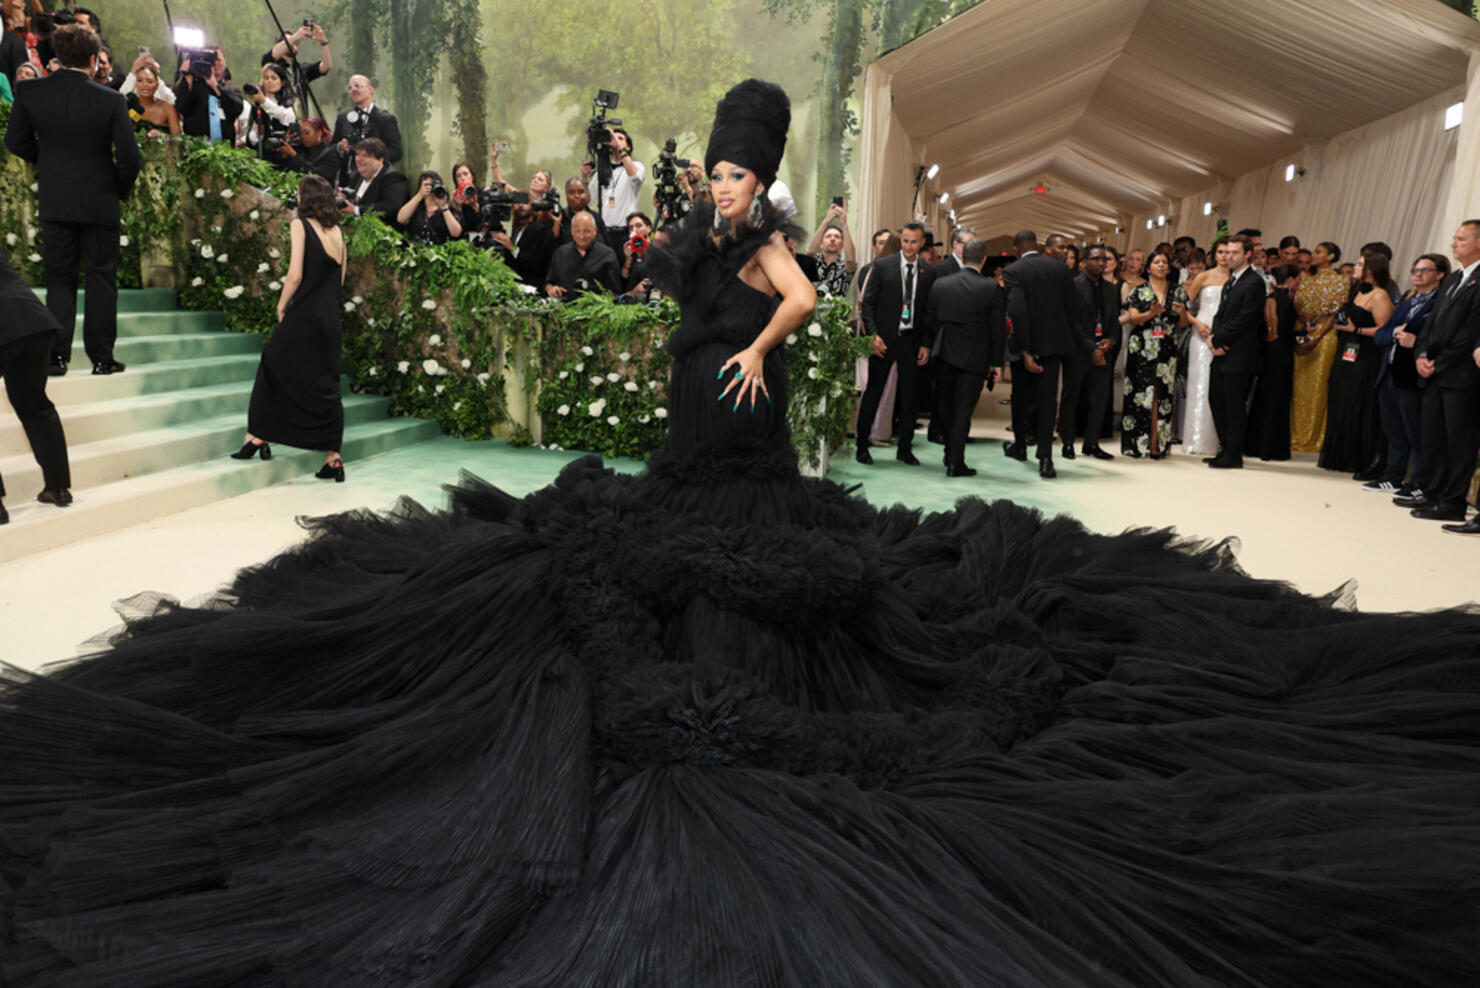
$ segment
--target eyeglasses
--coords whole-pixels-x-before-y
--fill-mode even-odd
[[[350,83],[347,88],[351,91],[356,90],[354,89],[370,88],[369,84],[365,83]]]

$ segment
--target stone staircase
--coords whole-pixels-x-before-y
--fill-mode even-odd
[[[225,455],[240,447],[261,345],[260,337],[223,331],[220,313],[179,311],[172,290],[148,289],[120,292],[116,358],[127,365],[125,373],[93,377],[82,343],[82,318],[79,313],[71,370],[63,377],[49,379],[48,392],[61,414],[68,441],[75,504],[63,510],[33,500],[44,483],[18,420],[7,403],[0,402],[0,471],[4,477],[11,523],[0,528],[0,563],[312,473],[322,464],[322,454],[275,445],[273,460],[235,461]],[[432,421],[388,418],[386,398],[349,394],[346,388],[344,457],[351,462],[442,434]]]

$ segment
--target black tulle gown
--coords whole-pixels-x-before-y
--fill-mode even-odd
[[[1381,425],[1378,396],[1375,386],[1382,356],[1370,337],[1356,333],[1356,328],[1372,329],[1375,324],[1374,315],[1350,300],[1344,308],[1348,320],[1347,327],[1338,327],[1338,345],[1331,372],[1327,406],[1327,427],[1318,460],[1320,468],[1345,472],[1364,471],[1382,463],[1385,446]],[[1369,283],[1353,288],[1353,295],[1373,290]]]
[[[327,254],[312,224],[301,220],[305,233],[302,280],[264,349],[249,405],[248,432],[259,439],[311,450],[338,451],[342,445],[344,418],[340,384],[342,341],[340,313],[341,264]]]
[[[1261,340],[1260,368],[1248,415],[1246,453],[1266,461],[1283,461],[1291,459],[1291,433],[1290,428],[1296,334],[1298,317],[1291,291],[1277,287],[1271,297],[1275,305],[1276,335],[1273,340]]]
[[[765,323],[772,302],[734,278],[759,236],[717,250],[687,240],[654,267],[681,298],[668,444],[642,476],[616,476],[591,457],[570,465],[552,486],[520,500],[466,477],[445,513],[403,503],[388,517],[361,511],[314,521],[306,544],[240,575],[224,599],[205,609],[167,607],[133,625],[107,652],[42,677],[10,670],[0,701],[0,963],[6,985],[848,986],[1471,985],[1480,977],[1480,616],[1457,612],[1413,617],[1361,614],[1239,573],[1228,546],[1189,546],[1165,531],[1094,536],[1072,520],[968,496],[948,513],[874,507],[833,483],[800,478],[786,440],[782,358],[765,362],[773,399],[752,412],[719,402],[718,366]]]

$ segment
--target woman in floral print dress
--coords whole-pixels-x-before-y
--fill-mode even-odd
[[[1147,281],[1131,291],[1128,297],[1127,355],[1122,418],[1122,453],[1133,458],[1148,456],[1156,460],[1165,457],[1169,451],[1172,432],[1172,389],[1176,367],[1176,329],[1188,323],[1187,296],[1183,289],[1169,281],[1170,257],[1159,250],[1146,263]]]

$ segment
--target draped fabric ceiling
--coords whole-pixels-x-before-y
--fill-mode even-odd
[[[1025,227],[1138,246],[1152,240],[1144,218],[1169,216],[1156,241],[1189,231],[1205,244],[1218,216],[1203,217],[1201,202],[1214,202],[1234,227],[1263,224],[1267,241],[1287,232],[1322,240],[1339,231],[1293,228],[1303,223],[1345,224],[1348,235],[1362,235],[1323,195],[1365,196],[1343,204],[1351,210],[1370,209],[1373,197],[1408,197],[1402,182],[1445,183],[1444,190],[1428,190],[1421,217],[1403,205],[1392,211],[1407,229],[1376,231],[1418,245],[1462,219],[1439,214],[1476,205],[1469,194],[1448,193],[1457,147],[1466,163],[1460,182],[1472,189],[1480,150],[1480,99],[1471,102],[1463,128],[1444,132],[1443,109],[1473,87],[1480,24],[1435,0],[1244,0],[1238,4],[1200,0],[984,0],[978,6],[870,65],[866,82],[859,219],[864,237],[875,227],[896,226],[910,215],[918,167],[938,162],[941,173],[922,188],[917,209],[944,236],[946,208],[987,239]],[[1300,162],[1308,173],[1288,189],[1282,187],[1285,163]],[[1422,155],[1412,175],[1405,160]],[[941,192],[951,193],[948,207],[936,202]]]

